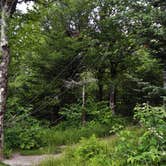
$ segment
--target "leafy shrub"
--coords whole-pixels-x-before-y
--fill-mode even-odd
[[[165,143],[166,143],[165,139],[166,135],[166,115],[166,111],[161,107],[154,107],[150,106],[147,104],[143,104],[143,106],[136,106],[135,111],[136,109],[135,118],[139,119],[141,125],[143,125],[147,130],[147,131],[144,136],[145,138],[142,140],[146,140],[146,137],[153,138],[156,140],[152,142],[156,142],[156,144],[155,144],[159,150],[163,150],[163,146],[165,149],[166,147],[164,147]]]
[[[112,113],[109,107],[108,108],[108,103],[103,101],[104,102],[96,102],[90,99],[88,99],[86,105],[86,118],[87,122],[90,121],[96,121],[101,123],[102,124],[106,124],[110,123],[113,119]],[[60,114],[64,116],[64,117],[68,122],[68,124],[72,125],[72,126],[76,124],[81,124],[82,108],[81,104],[71,104],[73,105],[68,105],[65,107],[61,109]]]
[[[75,154],[75,157],[81,160],[86,161],[96,156],[97,155],[104,154],[106,150],[106,147],[100,142],[98,140],[95,136],[96,135],[92,135],[89,139],[82,138],[80,141],[80,145],[76,150],[74,156]]]
[[[12,155],[12,149],[10,149],[6,147],[4,149],[4,157],[6,158],[10,158]]]
[[[74,104],[70,105],[65,106],[67,107],[62,108],[60,114],[67,120],[68,124],[73,125],[82,123],[81,122],[81,117],[82,113],[81,115],[82,110],[82,106],[79,104]]]
[[[108,132],[111,134],[117,133],[119,131],[124,128],[124,126],[120,124],[118,124],[114,123],[116,124],[112,126],[110,131]]]
[[[50,166],[54,165],[71,166],[121,166],[131,165],[129,160],[127,163],[127,159],[134,153],[129,152],[134,149],[136,150],[138,146],[138,138],[142,135],[143,129],[141,132],[139,128],[133,128],[132,131],[129,127],[129,129],[122,131],[118,134],[120,136],[109,137],[110,140],[109,144],[106,140],[107,143],[102,142],[93,135],[88,139],[83,137],[77,146],[72,146],[66,151],[65,156],[60,159],[50,158],[44,161],[39,165],[42,166]]]
[[[118,140],[114,149],[111,155],[116,162],[119,158],[120,155],[121,157],[121,161],[120,165],[129,165],[133,166],[140,165],[140,166],[145,165],[151,166],[152,165],[156,165],[154,166],[160,165],[165,162],[164,161],[165,149],[165,139],[166,134],[164,129],[166,128],[165,117],[165,110],[161,107],[153,107],[146,104],[141,105],[138,105],[134,108],[136,112],[134,117],[138,119],[140,124],[142,125],[142,131],[139,133],[128,130],[124,130],[118,133]]]
[[[88,99],[86,105],[86,124],[85,128],[83,128],[81,122],[81,118],[82,106],[79,104],[74,104],[66,107],[61,110],[61,114],[65,117],[66,121],[57,126],[61,130],[65,130],[69,126],[73,126],[74,129],[76,125],[81,128],[82,133],[86,133],[81,135],[85,137],[86,137],[93,134],[94,133],[98,136],[103,136],[116,133],[117,132],[123,129],[130,120],[123,118],[119,116],[113,116],[111,111],[109,107],[108,108],[108,103],[104,101],[100,102],[96,102],[90,99]],[[91,133],[89,134],[88,135],[88,130]],[[92,129],[92,131],[91,131],[88,129]],[[95,132],[94,130],[95,128]]]
[[[166,147],[166,140],[165,142],[166,134],[166,121],[165,123],[166,116],[166,112],[164,108],[162,107],[153,107],[147,104],[143,104],[142,106],[138,105],[135,108],[136,113],[135,114],[135,118],[139,119],[140,124],[146,128],[146,130],[142,137],[140,139],[140,145],[138,149],[138,150],[140,154],[134,158],[134,156],[131,161],[138,161],[140,158],[140,162],[142,160],[142,162],[147,163],[147,162],[151,164],[162,163],[164,159],[165,155]],[[143,161],[142,157],[143,158],[145,159]]]
[[[128,158],[136,153],[138,145],[138,140],[136,136],[137,135],[132,132],[128,130],[124,130],[122,131],[118,134],[119,140],[118,138],[117,147],[116,145],[115,150],[113,155],[114,155],[116,159],[118,157],[116,156],[121,156],[121,159],[125,159],[123,164],[125,165],[126,164],[127,166],[127,162],[126,158]]]
[[[88,120],[84,126],[82,126],[81,121],[81,116],[80,111],[81,107],[78,105],[72,105],[71,107],[67,107],[62,111],[61,109],[61,113],[65,116],[67,120],[64,121],[59,124],[55,127],[45,130],[45,133],[43,137],[45,138],[46,142],[48,142],[49,146],[53,146],[76,143],[80,140],[81,136],[82,137],[90,138],[94,133],[97,137],[109,136],[107,135],[113,134],[122,130],[127,123],[126,119],[119,116],[112,116],[112,114],[110,110],[111,109],[107,107],[106,102],[102,102],[98,103],[88,102],[87,105],[89,111],[87,115]],[[90,117],[95,117],[93,118]]]
[[[43,129],[40,125],[38,121],[30,117],[28,117],[23,121],[17,122],[12,126],[14,127],[6,129],[5,134],[5,140],[7,149],[31,149],[38,148],[44,145],[45,143],[45,142],[42,138],[43,133]]]
[[[89,138],[90,139],[83,138],[80,140],[79,145],[80,146],[69,148],[71,149],[67,149],[65,157],[61,159],[49,159],[41,163],[40,166],[56,165],[71,166],[103,166],[103,163],[105,166],[109,166],[110,165],[109,161],[110,162],[107,152],[107,145],[97,139],[95,135],[94,135]]]
[[[147,104],[143,104],[142,106],[138,105],[134,108],[136,112],[134,117],[137,118],[144,129],[144,133],[136,139],[136,136],[132,134],[132,133],[128,131],[124,131],[120,133],[119,138],[120,136],[120,141],[116,149],[117,154],[119,154],[124,157],[122,158],[127,158],[126,164],[137,165],[158,165],[162,163],[164,159],[165,149],[165,139],[164,139],[166,135],[165,130],[164,130],[166,126],[165,119],[166,116],[165,111],[162,107],[154,107],[150,106]],[[126,152],[123,154],[124,150]]]
[[[164,126],[162,125],[165,125],[166,112],[163,107],[153,107],[149,105],[144,103],[141,107],[141,105],[137,105],[134,110],[135,110],[135,116],[134,114],[135,119],[138,119],[141,125],[142,125],[148,128],[150,127],[154,127],[157,128],[155,127],[159,128]]]

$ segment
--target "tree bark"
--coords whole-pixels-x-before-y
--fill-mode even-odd
[[[166,89],[166,70],[164,70],[163,73],[163,87],[165,91]],[[166,106],[166,96],[164,96],[163,100],[163,104],[165,108]]]
[[[111,61],[110,64],[111,81],[110,92],[110,96],[109,105],[113,115],[116,113],[116,86],[114,82],[115,82],[117,74],[117,69],[118,63],[116,62]]]
[[[115,87],[116,86],[112,85],[110,87],[110,95],[109,106],[111,110],[113,115],[115,115],[115,111],[116,113],[115,109],[116,105],[115,104],[115,94],[116,96],[115,91]]]
[[[101,101],[103,100],[103,74],[104,72],[102,68],[99,68],[97,73],[98,85],[98,100]]]
[[[85,102],[85,83],[83,83],[82,92],[82,124],[85,125],[86,121],[86,115]]]
[[[6,110],[7,90],[8,74],[8,68],[10,56],[9,48],[8,43],[6,32],[7,30],[7,21],[6,23],[7,15],[7,9],[3,6],[1,12],[1,55],[0,72],[0,160],[4,159],[3,158],[3,154],[4,138],[3,126],[4,114]]]

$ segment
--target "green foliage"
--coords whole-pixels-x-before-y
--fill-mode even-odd
[[[116,136],[105,139],[105,143],[100,141],[93,135],[88,139],[83,138],[77,145],[70,148],[66,150],[65,156],[59,159],[55,159],[51,158],[42,162],[41,166],[55,165],[70,166],[80,166],[78,165],[85,166],[102,166],[103,164],[107,166],[124,166],[128,165],[135,166],[141,166],[146,165],[148,166],[155,165],[155,166],[164,164],[164,152],[159,151],[159,148],[164,148],[160,145],[158,146],[156,145],[155,136],[147,134],[146,128],[134,127],[132,128],[127,128],[119,132]]]
[[[45,143],[45,142],[42,138],[43,132],[43,128],[41,127],[40,126],[38,121],[32,118],[28,117],[26,119],[26,123],[25,121],[17,122],[14,124],[12,128],[8,128],[5,132],[5,141],[7,148],[16,149],[31,149],[38,148],[44,145]]]
[[[4,153],[3,151],[5,158],[9,158],[12,157],[12,152],[13,152],[11,148],[5,147],[4,149]]]
[[[88,111],[88,120],[84,126],[78,121],[76,121],[75,111],[79,108],[72,110],[69,116],[73,118],[67,117],[66,121],[62,122],[55,127],[47,128],[41,127],[38,121],[33,118],[30,118],[28,113],[23,111],[19,113],[21,114],[16,118],[19,121],[8,125],[13,125],[12,129],[7,129],[5,133],[5,138],[7,149],[22,149],[21,153],[30,154],[34,152],[37,148],[36,153],[40,154],[53,152],[57,152],[57,146],[70,144],[77,143],[83,137],[90,138],[94,133],[98,137],[108,136],[109,135],[117,132],[123,128],[127,121],[125,118],[119,117],[113,117],[110,110],[105,103],[96,103],[91,102],[87,105],[89,106]],[[8,114],[9,117],[12,117],[12,114]],[[32,152],[26,151],[32,149]],[[77,125],[77,128],[74,126]]]
[[[106,166],[123,166],[127,165],[126,162],[127,164],[126,158],[123,158],[123,154],[128,150],[124,148],[121,152],[122,153],[118,153],[116,150],[118,143],[122,141],[117,136],[111,137],[106,139],[105,142],[98,139],[93,135],[88,139],[82,138],[82,140],[75,146],[77,147],[73,146],[71,148],[67,149],[66,150],[65,156],[60,159],[57,159],[51,158],[47,160],[47,159],[40,164],[42,166],[54,165],[73,166],[103,166],[103,164]],[[141,135],[143,133],[136,128],[132,129],[128,129],[129,132],[130,130],[132,134],[130,134],[134,137],[134,139],[136,143],[136,138]],[[127,140],[128,143],[131,140]]]
[[[112,124],[114,125],[112,126],[110,131],[108,131],[112,134],[115,134],[116,133],[124,128],[124,125],[120,124],[116,123],[118,124],[114,123],[116,124]]]
[[[117,145],[113,147],[109,154],[98,145],[98,141],[93,137],[88,140],[84,140],[75,157],[77,161],[72,161],[68,158],[65,162],[69,165],[80,165],[76,162],[82,160],[87,165],[125,165],[156,165],[163,162],[165,151],[165,119],[166,117],[164,108],[154,107],[148,105],[138,106],[134,107],[136,112],[135,117],[140,123],[142,127],[145,131],[140,135],[127,130],[121,131],[128,123],[120,116],[113,116],[108,105],[108,99],[111,93],[110,87],[114,87],[116,111],[124,115],[133,115],[133,107],[138,103],[147,102],[153,105],[161,105],[163,96],[164,98],[162,71],[165,64],[165,54],[166,50],[165,43],[165,10],[164,3],[141,0],[129,0],[125,1],[121,0],[84,0],[80,1],[72,0],[63,0],[54,2],[47,1],[44,5],[40,4],[32,11],[26,14],[16,13],[13,17],[9,29],[10,46],[12,50],[12,58],[9,75],[9,90],[8,107],[5,120],[6,128],[5,134],[6,146],[6,155],[10,155],[10,149],[23,149],[25,150],[50,147],[46,150],[54,152],[55,146],[60,145],[78,143],[81,137],[90,137],[94,134],[98,137],[106,136],[119,133]],[[68,89],[65,83],[71,81],[78,82],[86,76],[87,79],[94,77],[96,81],[86,87],[85,97],[86,101],[85,106],[86,118],[86,122],[85,126],[81,126],[82,111],[81,101],[81,91],[82,85],[75,86]],[[57,126],[44,129],[41,124],[34,118],[48,120]],[[84,161],[81,155],[88,160]],[[31,119],[31,114],[36,117]],[[59,116],[63,120],[59,122]],[[54,164],[50,160],[50,165]],[[92,157],[88,156],[92,153]]]
[[[147,133],[145,133],[145,139],[143,140],[146,140],[146,137],[152,138],[156,141],[152,141],[157,144],[153,146],[155,146],[161,150],[164,150],[164,144],[166,143],[164,138],[166,137],[166,134],[165,130],[166,124],[165,120],[166,116],[166,112],[164,107],[153,107],[147,104],[142,104],[144,105],[140,106],[139,105],[135,107],[136,112],[135,114],[135,118],[139,119],[140,123],[147,129]],[[147,140],[149,140],[148,138]]]
[[[123,127],[123,126],[126,122],[125,118],[121,118],[120,116],[113,116],[112,113],[111,109],[108,107],[108,103],[105,101],[99,102],[95,102],[95,101],[91,99],[87,99],[85,108],[86,112],[86,119],[87,123],[90,122],[90,124],[94,122],[92,121],[105,125],[109,125],[109,126],[114,128],[119,127],[119,129]],[[80,104],[72,104],[74,105],[69,105],[61,109],[60,113],[65,119],[65,120],[66,126],[70,125],[71,126],[77,124],[81,124],[82,109],[82,105]],[[115,125],[114,127],[112,126]]]
[[[64,116],[65,119],[69,122],[73,124],[76,123],[76,124],[81,123],[82,106],[79,104],[72,104],[74,105],[67,106],[61,109],[61,110],[60,114]]]
[[[146,128],[146,132],[144,134],[140,139],[141,146],[140,146],[139,150],[142,151],[143,151],[143,158],[144,156],[144,155],[149,156],[149,163],[152,162],[152,163],[156,162],[162,162],[164,159],[166,148],[165,144],[166,144],[165,138],[166,136],[166,130],[165,132],[166,124],[165,120],[166,116],[166,112],[164,108],[165,107],[153,107],[147,104],[143,104],[142,106],[136,106],[135,109],[136,111],[135,118],[139,119],[140,123]],[[137,158],[141,157],[140,158],[142,157],[141,155]]]
[[[112,119],[113,119],[112,114],[110,108],[106,105],[108,105],[107,102],[96,102],[91,99],[87,99],[85,108],[86,112],[86,121],[88,122],[93,120],[98,122],[102,124],[109,124]],[[63,108],[62,109],[60,113],[61,114],[65,117],[65,118],[71,125],[75,123],[77,124],[81,123],[82,109],[82,105],[80,104],[72,104],[74,105],[70,105]]]
[[[147,104],[143,104],[143,106],[139,105],[135,107],[136,114],[135,112],[135,118],[137,118],[144,129],[144,132],[136,139],[137,136],[135,135],[129,131],[124,131],[120,132],[119,137],[120,138],[116,148],[116,155],[121,155],[124,159],[126,158],[128,159],[123,162],[129,165],[159,165],[163,163],[164,162],[165,150],[166,150],[165,143],[165,139],[164,139],[166,135],[165,130],[166,125],[165,120],[165,112],[164,108],[160,107],[154,107],[150,106]]]
[[[94,136],[96,135],[92,135],[89,139],[82,138],[79,143],[80,143],[80,145],[76,150],[74,156],[74,157],[79,158],[77,159],[81,161],[79,162],[84,162],[91,159],[92,158],[97,155],[103,154],[106,149],[105,149],[103,144],[97,140],[98,139]]]
[[[130,116],[136,103],[142,103],[143,101],[149,101],[154,104],[162,103],[160,90],[162,85],[162,66],[158,64],[161,63],[155,57],[163,56],[165,51],[164,42],[160,40],[164,35],[163,21],[157,32],[155,26],[159,20],[156,18],[164,18],[162,10],[153,8],[152,4],[144,5],[147,3],[139,3],[139,0],[133,1],[130,0],[125,2],[121,1],[107,0],[100,2],[96,0],[68,1],[61,0],[61,2],[49,2],[47,7],[40,5],[33,11],[26,14],[18,14],[14,15],[9,28],[9,35],[12,52],[12,59],[10,67],[9,90],[9,103],[14,107],[18,107],[30,106],[36,117],[53,121],[57,119],[60,109],[64,112],[66,118],[79,121],[81,106],[77,104],[81,97],[80,92],[81,86],[74,87],[70,89],[67,89],[64,82],[72,80],[77,81],[81,80],[82,74],[86,72],[92,73],[97,81],[87,87],[86,98],[97,98],[96,102],[103,100],[107,100],[110,93],[110,85],[116,85],[116,106],[117,112]],[[97,116],[96,108],[94,108],[94,116]],[[75,114],[69,115],[74,110]]]
[[[107,154],[107,149],[106,144],[105,144],[101,142],[93,135],[88,139],[82,138],[79,143],[79,145],[75,148],[73,148],[67,149],[65,158],[63,160],[63,158],[59,160],[53,159],[49,159],[45,161],[40,164],[42,166],[51,165],[62,165],[67,166],[67,165],[71,166],[76,165],[76,166],[81,165],[81,166],[85,165],[96,166],[102,166],[104,162],[104,164],[108,165],[108,161],[105,161],[107,157],[106,152]]]
[[[103,125],[93,121],[92,121],[83,126],[73,127],[69,127],[67,128],[62,130],[60,126],[60,128],[56,127],[45,130],[45,132],[43,136],[43,139],[47,142],[49,146],[53,146],[69,144],[78,143],[82,136],[87,138],[93,135],[94,134],[98,136],[99,137],[105,136],[109,135],[110,127],[105,125]]]
[[[153,107],[147,104],[143,104],[141,107],[141,105],[137,105],[135,108],[135,119],[138,119],[142,126],[143,125],[145,127],[150,128],[148,127],[153,127],[157,128],[164,127],[165,124],[166,112],[164,108],[165,107]]]

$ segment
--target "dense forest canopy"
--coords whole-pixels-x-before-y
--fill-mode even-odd
[[[6,21],[8,23],[6,31],[9,41],[11,57],[8,74],[8,90],[7,107],[5,113],[4,129],[7,149],[14,148],[31,149],[40,147],[39,142],[28,132],[35,133],[36,129],[44,126],[50,128],[60,125],[59,129],[69,126],[84,126],[92,122],[106,124],[108,126],[109,117],[124,118],[131,119],[137,110],[138,112],[137,117],[141,119],[139,112],[141,108],[140,104],[145,103],[145,110],[155,110],[152,114],[155,116],[156,108],[161,107],[164,115],[166,99],[166,6],[166,2],[162,0],[73,0],[34,0],[34,6],[25,12],[16,9],[19,3],[32,1],[30,0],[7,0],[1,2],[1,10],[5,5],[9,6],[6,10],[9,16]],[[22,132],[20,125],[27,129],[27,133],[24,133],[27,141],[23,140]],[[15,138],[23,142],[10,141]],[[112,120],[111,123],[122,123]],[[33,138],[36,142],[31,144]],[[34,129],[29,127],[34,125]]]
[[[10,95],[9,100],[17,100],[13,108],[19,103],[25,107],[31,107],[32,110],[37,110],[33,114],[41,118],[49,116],[57,118],[60,107],[77,102],[81,101],[81,85],[73,86],[70,88],[66,88],[66,82],[70,82],[74,81],[78,82],[82,80],[81,73],[90,73],[91,77],[98,81],[87,84],[88,91],[87,98],[92,98],[98,101],[105,100],[110,102],[116,98],[116,112],[124,114],[132,114],[132,110],[136,103],[149,102],[152,104],[162,104],[162,92],[163,82],[162,71],[165,65],[164,28],[164,19],[160,19],[164,14],[157,5],[150,2],[138,1],[79,1],[57,1],[49,4],[47,9],[41,5],[37,5],[35,9],[22,16],[18,13],[15,14],[10,27],[12,57],[10,78],[11,82]],[[110,97],[111,93],[115,93],[115,97]],[[40,113],[37,112],[41,109]]]

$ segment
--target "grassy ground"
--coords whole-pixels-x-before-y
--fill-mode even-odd
[[[54,137],[50,139],[52,140],[51,142],[49,137],[50,145],[46,147],[41,148],[36,150],[23,150],[19,152],[23,155],[39,155],[51,153],[53,154],[65,152],[66,153],[63,153],[62,157],[58,158],[49,158],[42,162],[39,166],[78,166],[83,166],[74,161],[72,155],[75,153],[76,149],[80,148],[80,146],[81,144],[77,142],[81,139],[81,135],[77,136],[78,135],[75,135],[76,137],[77,138],[72,141],[66,142],[66,145],[68,142],[68,145],[64,146],[60,145],[62,144],[58,142],[58,145],[57,142],[56,142],[53,144],[54,139],[56,138],[54,134],[56,132],[61,132],[59,131],[52,131],[49,136],[50,137],[54,135]],[[106,145],[107,152],[105,153],[114,153],[115,148],[119,139],[118,135],[116,134],[110,135],[112,136],[105,135],[105,137],[98,137],[101,136],[100,133],[97,133],[98,140]],[[126,130],[129,131],[133,133],[134,137],[138,137],[142,134],[143,130],[140,128],[136,126],[129,126],[131,127],[127,127],[124,129],[122,130]],[[72,137],[74,137],[73,132],[77,133],[76,132],[76,130],[68,130],[69,132],[67,136],[67,137],[72,135]],[[89,137],[91,136],[93,132],[91,132],[91,135],[85,136]],[[117,163],[119,160],[119,158],[117,158],[116,161]],[[63,138],[64,138],[63,134],[62,137]],[[65,131],[66,133],[68,132],[66,131]],[[60,134],[59,138],[61,136]],[[0,166],[2,165],[3,166],[1,163]]]
[[[18,152],[22,155],[34,155],[51,154],[55,154],[64,152],[64,151],[68,153],[68,150],[64,150],[64,147],[68,147],[69,151],[74,151],[76,147],[79,147],[79,143],[78,143],[82,137],[86,138],[90,138],[94,133],[98,139],[99,137],[101,141],[106,143],[109,148],[110,149],[114,149],[115,146],[118,139],[117,135],[115,135],[111,132],[110,132],[112,128],[112,124],[108,125],[102,125],[95,122],[96,123],[90,123],[83,127],[77,127],[79,128],[73,127],[72,129],[72,127],[64,129],[51,128],[45,130],[45,134],[42,136],[46,143],[46,146],[42,147],[38,149],[30,150],[22,150]],[[40,166],[62,166],[74,166],[72,162],[68,156],[64,155],[65,156],[60,159],[53,159],[51,158],[45,161],[42,162]],[[129,127],[128,130],[135,132],[139,131],[140,129],[136,127]],[[130,126],[132,126],[131,123]],[[118,128],[118,126],[115,127]]]
[[[110,132],[110,127],[105,125],[97,124],[95,122],[95,125],[88,124],[87,126],[76,128],[76,127],[64,129],[65,130],[54,128],[53,128],[45,130],[45,134],[44,134],[42,139],[44,139],[46,143],[46,146],[38,149],[30,150],[20,150],[19,153],[23,155],[33,155],[50,154],[55,154],[61,152],[62,149],[60,148],[63,147],[65,145],[70,145],[78,143],[81,138],[83,137],[88,138],[92,136],[94,134],[98,137],[106,137],[110,135],[109,130]]]
[[[44,161],[39,165],[41,166],[82,166],[82,165],[80,162],[79,164],[74,161],[71,154],[74,154],[74,151],[79,148],[79,144],[78,144],[74,146],[69,146],[66,150],[66,155],[59,159],[50,158]],[[105,144],[107,149],[107,153],[111,153],[110,154],[114,152],[116,145],[117,147],[117,142],[119,141],[119,137],[117,135],[113,135],[111,136],[98,139]],[[129,127],[125,129],[133,133],[133,134],[136,138],[136,142],[138,137],[142,134],[143,130],[138,127],[132,126],[134,127]],[[118,164],[116,166],[120,165],[118,163],[118,162],[123,159],[119,158],[117,158],[115,162]],[[85,166],[84,164],[86,163],[83,163],[84,166]]]
[[[56,154],[61,153],[63,149],[62,150],[63,146],[58,146],[60,147],[56,146],[45,146],[47,147],[42,147],[38,149],[30,150],[21,150],[18,152],[22,155],[35,155],[50,154]]]

